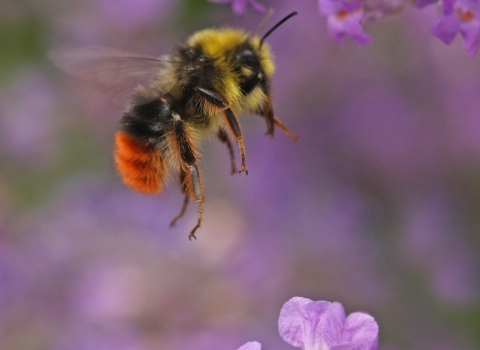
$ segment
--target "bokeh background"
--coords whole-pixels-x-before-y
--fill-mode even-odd
[[[1,0],[0,13],[0,350],[83,350],[236,349],[247,341],[258,340],[266,350],[292,349],[278,336],[277,321],[282,304],[294,296],[341,302],[348,313],[361,310],[372,314],[380,325],[380,349],[480,349],[480,60],[466,55],[459,39],[447,47],[429,32],[439,14],[434,5],[421,10],[410,7],[399,14],[368,23],[364,27],[375,43],[361,48],[348,41],[343,48],[327,35],[326,20],[320,16],[316,0],[262,2],[276,11],[269,25],[295,9],[300,13],[268,39],[278,60],[273,90],[276,115],[301,137],[295,144],[278,130],[273,140],[265,136],[266,126],[261,118],[246,115],[241,121],[244,131],[249,175],[231,176],[227,149],[215,139],[203,142],[201,166],[206,190],[205,221],[194,242],[186,239],[196,220],[196,207],[191,206],[185,218],[172,230],[167,225],[180,210],[183,198],[174,180],[160,197],[145,197],[125,187],[113,168],[112,145],[122,111],[107,94],[58,70],[46,58],[49,49],[66,46],[103,45],[154,55],[164,54],[199,28],[229,24],[254,32],[264,16],[249,8],[243,17],[234,16],[229,5],[215,5],[203,0]]]

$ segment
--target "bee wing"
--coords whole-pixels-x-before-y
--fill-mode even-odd
[[[169,58],[168,56],[156,57],[138,54],[124,51],[112,48],[92,46],[78,49],[57,49],[50,52],[49,56],[52,62],[61,69],[74,76],[93,83],[98,86],[118,94],[118,93],[127,91],[132,92],[134,88],[140,84],[148,85],[153,81],[161,77],[163,69]]]

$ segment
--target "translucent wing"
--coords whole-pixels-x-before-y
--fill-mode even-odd
[[[132,91],[134,87],[140,84],[149,85],[153,80],[161,78],[161,74],[169,57],[155,57],[128,52],[112,48],[94,46],[77,49],[59,49],[51,51],[49,55],[54,64],[65,71],[81,79],[91,82],[100,87],[105,88],[115,93],[126,91]]]

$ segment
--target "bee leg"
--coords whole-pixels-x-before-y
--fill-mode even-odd
[[[199,203],[198,212],[198,220],[196,226],[192,230],[189,235],[189,241],[192,238],[196,239],[195,234],[196,230],[200,227],[203,220],[204,204],[204,197],[203,184],[201,178],[200,173],[196,165],[189,167],[188,172],[184,170],[181,170],[181,176],[180,174],[182,191],[185,193],[185,197],[181,212],[177,217],[173,219],[170,226],[176,225],[175,224],[178,220],[183,217],[189,204],[190,196],[193,196],[196,203]]]
[[[231,105],[230,104],[226,98],[224,97],[219,93],[210,89],[208,89],[201,87],[196,87],[195,90],[207,101],[211,104],[217,107],[219,107],[223,109],[227,108]]]
[[[185,179],[182,186],[186,190],[188,189],[193,198],[196,203],[203,201],[203,189],[202,184],[197,166],[197,159],[194,150],[194,146],[186,128],[185,122],[180,117],[177,113],[173,113],[175,139],[179,150],[182,163],[181,179]]]
[[[190,196],[190,195],[188,192],[185,196],[181,211],[179,215],[178,215],[171,221],[170,226],[171,227],[175,226],[176,222],[182,218],[185,214],[188,207]]]
[[[199,203],[198,212],[198,219],[197,224],[190,233],[189,237],[190,241],[192,237],[196,239],[195,234],[196,230],[200,227],[203,220],[204,202],[204,191],[200,173],[197,167],[197,159],[194,150],[194,145],[189,134],[185,123],[176,112],[172,113],[175,139],[178,147],[182,164],[181,176],[185,179],[182,185],[185,192],[194,198],[194,202]]]
[[[244,143],[243,136],[238,120],[229,107],[225,111],[224,115],[231,134],[235,140],[239,145],[241,157],[241,168],[239,173],[245,172],[248,176],[248,171],[246,167],[246,156],[245,147]]]
[[[242,161],[241,166],[239,173],[245,172],[248,176],[248,171],[246,167],[246,155],[244,141],[242,132],[238,120],[231,110],[230,108],[230,104],[227,99],[217,92],[212,90],[201,87],[196,87],[196,91],[209,103],[217,108],[224,109],[224,115],[231,134],[235,140],[239,145],[241,156]]]
[[[274,118],[274,125],[276,126],[284,132],[287,136],[291,138],[294,142],[298,140],[298,136],[290,131],[280,120],[275,117]]]
[[[170,227],[173,227],[179,219],[183,218],[185,214],[189,204],[190,196],[187,179],[186,180],[187,174],[183,169],[180,173],[180,186],[182,191],[185,195],[184,201],[182,207],[180,214],[175,217],[170,223]]]
[[[259,112],[260,115],[265,118],[267,125],[267,135],[271,135],[273,138],[274,130],[275,125],[280,129],[295,142],[299,137],[293,133],[278,119],[274,116],[273,109],[270,97],[269,96],[267,100],[264,104],[263,108]]]
[[[187,130],[186,123],[181,119],[180,115],[173,111],[172,115],[173,119],[174,133],[175,139],[180,155],[182,162],[188,166],[192,166],[196,164],[197,160],[195,153],[194,148],[193,142]]]
[[[196,239],[195,234],[196,230],[200,227],[203,220],[204,204],[204,194],[203,185],[200,173],[196,165],[189,168],[188,176],[191,190],[193,193],[195,203],[199,203],[198,210],[198,217],[197,224],[192,230],[189,235],[189,241],[192,238]]]
[[[237,169],[235,164],[233,147],[228,136],[222,128],[220,128],[217,134],[221,142],[226,144],[229,151],[230,158],[231,162],[231,173],[233,174],[237,173]]]
[[[270,95],[267,95],[267,98],[264,104],[260,114],[264,117],[267,124],[267,130],[266,135],[270,135],[273,139],[274,133],[274,128],[275,124],[274,119],[275,119]]]

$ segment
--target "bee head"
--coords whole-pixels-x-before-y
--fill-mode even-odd
[[[273,74],[274,68],[272,56],[268,45],[264,44],[265,39],[286,21],[297,14],[297,12],[292,12],[277,23],[261,37],[261,38],[255,35],[236,48],[234,55],[237,66],[240,67],[241,87],[243,93],[247,94],[257,86],[260,86],[265,93],[269,90],[267,79]]]
[[[281,20],[262,36],[248,34],[243,30],[230,28],[206,29],[198,32],[191,36],[180,51],[183,61],[187,63],[181,68],[186,81],[192,81],[192,74],[196,76],[195,81],[206,81],[210,82],[214,90],[223,94],[232,103],[236,105],[235,101],[241,101],[243,96],[251,96],[252,106],[264,98],[270,92],[269,81],[274,72],[274,62],[269,45],[264,42],[268,36],[287,20],[298,13],[293,12]]]
[[[274,74],[274,61],[270,49],[268,45],[260,46],[260,39],[257,37],[252,37],[236,48],[233,57],[237,73],[240,79],[240,87],[244,95],[249,94],[255,87],[260,86],[262,91],[266,92],[269,90],[268,83],[269,78]]]

